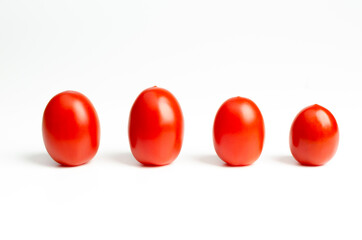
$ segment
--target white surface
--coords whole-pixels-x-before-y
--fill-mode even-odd
[[[362,1],[202,1],[198,0],[182,1],[0,1],[0,6],[0,225],[0,239],[333,239],[361,239],[362,205],[361,187],[362,181],[361,139],[362,129],[362,91],[360,86],[362,74]],[[141,167],[130,155],[127,133],[128,114],[134,100],[142,90],[154,85],[169,89],[179,99],[185,118],[185,135],[183,148],[179,157],[172,165],[158,168]],[[101,124],[101,145],[97,155],[88,165],[72,168],[61,168],[47,156],[41,137],[41,117],[47,102],[57,93],[69,89],[80,91],[89,97],[97,109]],[[237,168],[225,167],[215,154],[212,143],[212,123],[218,107],[227,99],[238,95],[251,98],[261,109],[266,123],[266,140],[261,158],[253,166]],[[335,115],[340,127],[340,145],[336,157],[325,166],[315,168],[299,166],[290,156],[288,141],[289,128],[295,115],[303,108],[314,103],[327,107]]]

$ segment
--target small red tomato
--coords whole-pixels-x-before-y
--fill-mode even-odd
[[[170,92],[165,89],[156,87],[152,87],[143,91],[137,98],[134,103],[130,112],[129,123],[129,138],[130,146],[133,156],[141,163],[145,165],[155,165],[159,166],[169,164],[176,159],[181,149],[183,138],[183,126],[184,124],[182,112],[179,104],[174,96]]]
[[[42,130],[45,147],[51,157],[57,162],[63,165],[70,166],[75,166],[84,164],[91,160],[97,152],[99,146],[100,136],[100,129],[98,117],[95,109],[87,97],[80,93],[73,91],[65,91],[54,96],[47,105],[43,115]]]
[[[297,115],[292,124],[290,132],[290,138],[289,140],[291,152],[295,159],[302,165],[317,166],[323,165],[333,157],[337,150],[339,139],[339,132],[337,123],[332,113],[322,106],[317,105],[313,105],[304,109]]]
[[[229,165],[236,166],[244,166],[249,165],[258,159],[262,151],[264,142],[264,121],[260,110],[254,102],[246,98],[238,97],[234,97],[224,102],[217,112],[214,122],[213,131],[213,140],[215,149],[218,156]]]

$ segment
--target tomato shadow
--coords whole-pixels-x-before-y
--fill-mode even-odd
[[[102,159],[113,163],[118,163],[134,167],[144,167],[143,165],[136,160],[130,152],[116,152],[114,153],[108,153],[101,156]]]
[[[30,153],[23,156],[27,161],[28,162],[38,165],[44,166],[46,167],[65,168],[69,168],[66,166],[60,165],[60,164],[56,162],[45,152],[40,152],[38,153]]]
[[[280,163],[286,164],[292,166],[299,166],[303,167],[304,166],[298,163],[300,162],[298,162],[294,159],[292,155],[281,155],[277,156],[273,156],[272,159]]]
[[[284,155],[282,156],[276,156],[272,158],[276,160],[277,161],[286,164],[300,167],[309,168],[317,168],[323,166],[321,165],[304,165],[300,163],[291,155]]]
[[[102,155],[102,158],[106,160],[111,161],[115,163],[119,163],[134,167],[147,168],[161,168],[168,165],[160,165],[162,166],[154,165],[146,165],[142,164],[135,159],[133,155],[129,152],[118,152],[114,153],[110,153]]]
[[[223,161],[215,154],[211,155],[211,154],[207,155],[201,155],[196,157],[197,160],[202,163],[211,165],[221,167],[229,167],[233,168],[236,166],[232,166],[228,164]],[[243,167],[245,166],[241,166],[239,167]]]

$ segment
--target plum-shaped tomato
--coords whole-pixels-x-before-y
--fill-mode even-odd
[[[133,156],[141,163],[145,165],[153,165],[160,166],[169,164],[176,159],[182,147],[184,122],[182,112],[179,104],[175,97],[170,92],[165,89],[156,87],[152,87],[143,91],[137,98],[134,103],[130,112],[129,123],[129,138],[130,146]]]
[[[215,117],[213,129],[213,140],[215,149],[218,156],[229,165],[236,166],[245,166],[251,164],[258,159],[262,151],[264,142],[264,121],[261,112],[255,103],[249,99],[240,97],[235,97],[229,99],[221,105]]]
[[[87,97],[78,92],[72,91],[65,91],[54,96],[49,102],[45,109],[43,116],[42,128],[43,138],[46,149],[51,157],[57,162],[63,165],[70,166],[75,166],[84,164],[91,160],[97,152],[100,140],[100,129],[98,117],[95,109]]]
[[[304,109],[297,115],[292,124],[290,132],[290,138],[289,140],[291,153],[298,162],[303,165],[318,166],[325,164],[327,162],[333,157],[337,150],[339,139],[339,132],[337,123],[334,117],[330,111],[323,107],[316,104]]]

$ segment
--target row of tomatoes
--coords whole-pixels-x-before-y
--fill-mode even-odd
[[[130,148],[135,159],[145,165],[167,165],[176,159],[181,149],[183,140],[184,122],[180,105],[174,96],[165,89],[154,87],[145,90],[138,96],[133,105],[130,112],[128,129]],[[72,166],[81,165],[91,160],[95,155],[98,149],[100,140],[100,125],[96,111],[89,99],[80,93],[73,91],[65,91],[53,97],[46,107],[43,117],[42,130],[45,147],[52,158],[61,165]],[[235,97],[229,99],[222,104],[215,117],[213,128],[213,140],[216,153],[223,161],[232,166],[248,166],[258,159],[263,149],[265,129],[263,117],[257,105],[249,99],[240,97]],[[337,123],[332,113],[320,105],[313,105],[302,110],[296,117],[291,127],[290,134],[290,146],[291,152],[295,159],[302,164],[315,166],[322,165],[332,158],[338,148],[339,132]]]

